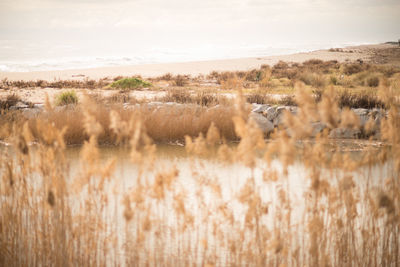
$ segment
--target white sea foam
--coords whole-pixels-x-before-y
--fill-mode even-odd
[[[10,70],[9,66],[5,65],[0,65],[0,71],[5,72],[9,72]]]

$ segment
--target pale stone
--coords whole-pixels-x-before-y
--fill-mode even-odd
[[[251,114],[250,112],[250,119],[253,119],[265,135],[273,131],[274,129],[274,127],[272,123],[262,115],[261,114],[252,112]]]

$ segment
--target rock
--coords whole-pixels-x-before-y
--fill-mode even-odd
[[[324,123],[320,122],[315,122],[311,124],[312,128],[312,132],[311,136],[314,137],[319,133],[321,133],[326,127],[326,125]]]
[[[41,104],[34,104],[33,107],[35,109],[44,109],[45,105],[40,103]]]
[[[367,115],[369,111],[368,109],[362,108],[355,108],[357,109],[352,109],[352,110],[355,114],[360,116],[361,115]]]
[[[18,103],[14,106],[17,107],[19,109],[24,109],[29,107],[29,106],[22,102],[16,102]]]
[[[26,109],[30,107],[24,103],[19,101],[20,102],[18,102],[13,106],[10,107],[10,110],[13,110]]]
[[[361,135],[361,131],[358,129],[339,128],[336,128],[330,131],[328,138],[341,139],[352,139],[357,138]]]
[[[266,105],[258,104],[253,104],[253,108],[252,112],[259,113],[264,113],[264,111],[266,111],[269,107],[270,109],[270,105],[264,104]]]
[[[274,130],[274,126],[269,120],[259,113],[251,112],[250,115],[250,119],[254,120],[259,127],[263,132],[265,134],[267,134],[273,131]]]
[[[374,108],[369,112],[369,116],[373,118],[375,123],[379,130],[380,127],[380,124],[382,119],[385,118],[386,115],[384,110],[376,108]]]
[[[263,113],[263,114],[269,121],[273,122],[277,115],[276,110],[274,107],[270,107],[266,109]]]
[[[368,116],[369,110],[367,109],[362,108],[358,108],[356,109],[352,109],[352,110],[358,117],[360,121],[360,126],[363,127],[367,122],[369,118],[369,114]]]
[[[258,112],[254,110],[256,110],[256,109],[262,106],[262,104],[253,103],[251,104],[252,106],[252,112]]]
[[[275,127],[276,127],[282,124],[283,124],[283,119],[284,111],[287,110],[290,112],[290,107],[288,106],[280,106],[276,108],[276,115],[273,121],[274,128]]]
[[[290,106],[289,108],[291,113],[293,114],[297,114],[298,111],[298,107],[296,106]]]

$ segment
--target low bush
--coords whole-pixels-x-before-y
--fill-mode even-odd
[[[186,90],[181,90],[176,89],[172,90],[169,90],[165,96],[156,98],[153,100],[163,102],[172,102],[184,104],[197,104],[203,106],[214,106],[220,104],[225,104],[230,103],[229,99],[223,96],[219,96],[215,94],[203,91],[198,92],[192,95],[191,93]]]
[[[364,69],[361,64],[345,64],[343,68],[343,73],[347,75],[350,75],[358,73],[364,70]]]
[[[110,85],[113,89],[114,88],[125,90],[136,89],[148,87],[151,87],[152,85],[151,83],[144,81],[139,78],[124,78],[114,82]]]
[[[203,106],[214,106],[218,104],[225,104],[230,101],[223,96],[218,96],[214,94],[202,91],[202,92],[197,93],[195,100],[196,104]]]
[[[173,78],[174,82],[174,85],[181,87],[185,86],[188,83],[189,77],[182,75],[178,75]]]
[[[102,101],[109,104],[115,104],[130,103],[134,103],[139,102],[135,98],[129,95],[129,93],[125,92],[118,92],[103,98]],[[96,101],[99,102],[101,101]]]
[[[189,92],[185,90],[181,90],[175,89],[177,90],[169,90],[165,96],[158,98],[154,99],[157,101],[166,102],[187,103],[191,103],[192,102],[192,98]]]
[[[379,78],[376,76],[371,76],[373,77],[369,77],[367,80],[367,85],[370,87],[377,87],[379,84]]]
[[[163,75],[159,77],[158,76],[158,80],[160,80],[169,81],[173,79],[173,75],[171,73],[167,73]]]
[[[249,81],[257,82],[261,81],[264,77],[265,76],[265,72],[261,70],[254,69],[248,72],[247,73],[245,77],[246,80]]]
[[[275,101],[271,96],[264,94],[257,93],[253,94],[250,94],[245,96],[246,100],[246,102],[251,103],[264,104],[268,104],[275,103]]]
[[[15,94],[9,94],[4,100],[0,99],[0,110],[5,110],[10,108],[11,107],[16,105],[21,100],[19,96]]]
[[[294,96],[290,95],[287,95],[283,97],[277,101],[277,104],[287,106],[297,106],[297,103]]]
[[[345,107],[354,108],[364,108],[368,109],[377,108],[386,108],[384,103],[377,97],[377,95],[370,92],[362,91],[364,92],[356,93],[351,92],[348,90],[344,90],[346,91],[339,92],[337,96],[338,100],[339,107],[341,108]]]
[[[325,86],[326,85],[326,81],[325,77],[321,74],[313,73],[309,72],[305,72],[301,74],[300,73],[299,80],[303,82],[307,85],[309,85],[316,88],[321,88]]]

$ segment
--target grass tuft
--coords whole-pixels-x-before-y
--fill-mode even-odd
[[[78,102],[78,96],[77,96],[75,91],[71,90],[72,91],[65,91],[56,96],[56,100],[55,102],[57,106],[62,106],[72,104],[77,104]]]

